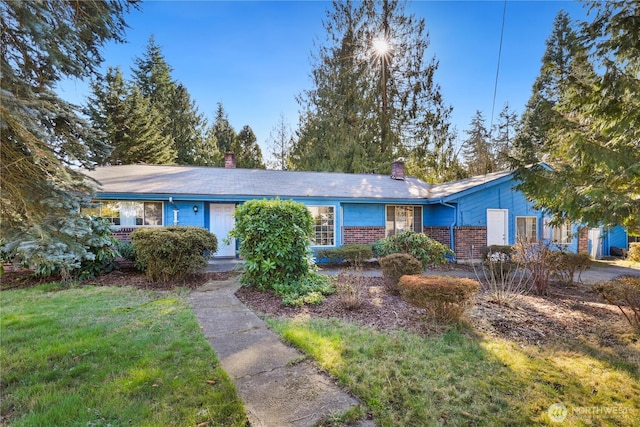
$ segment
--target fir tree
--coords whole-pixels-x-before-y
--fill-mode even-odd
[[[211,128],[211,137],[215,138],[217,149],[220,153],[231,153],[236,145],[237,134],[229,122],[227,114],[224,109],[222,103],[218,103],[214,122]]]
[[[490,135],[486,128],[485,121],[481,111],[477,110],[470,123],[470,128],[464,132],[469,136],[463,142],[463,149],[462,153],[466,164],[467,172],[470,176],[487,174],[496,171],[495,160],[491,146]]]
[[[77,167],[92,168],[97,160],[106,156],[110,150],[101,137],[80,114],[79,108],[64,101],[54,91],[57,83],[65,76],[84,78],[93,76],[102,60],[100,52],[103,45],[110,41],[123,42],[125,23],[123,17],[133,3],[123,1],[44,1],[35,2],[1,1],[0,6],[0,50],[2,54],[0,74],[0,113],[1,130],[0,161],[2,165],[0,207],[2,222],[0,236],[6,245],[3,249],[13,253],[27,247],[55,248],[57,265],[67,266],[79,263],[87,254],[87,249],[75,237],[91,232],[90,225],[78,217],[79,208],[92,190]]]
[[[236,163],[238,168],[261,169],[266,168],[263,162],[262,153],[253,130],[248,126],[244,126],[238,134],[236,140],[235,147],[233,151],[236,155]]]
[[[498,121],[494,126],[491,139],[491,147],[494,154],[495,166],[497,170],[504,170],[510,168],[510,161],[514,148],[514,140],[517,132],[518,118],[516,112],[511,109],[508,103],[506,103],[498,116]]]
[[[297,98],[302,108],[297,140],[291,154],[292,165],[297,169],[354,172],[389,172],[392,158],[413,155],[416,164],[421,164],[437,145],[445,146],[449,137],[448,122],[450,108],[444,106],[438,87],[432,79],[438,64],[433,60],[427,61],[423,58],[428,45],[424,21],[404,12],[404,2],[392,1],[377,2],[367,1],[360,3],[334,1],[325,21],[327,40],[317,51],[312,77],[314,87]]]
[[[578,41],[566,78],[561,81],[553,110],[557,118],[552,121],[541,149],[542,158],[554,169],[550,171],[540,166],[520,169],[521,189],[542,208],[553,214],[557,220],[566,218],[593,226],[625,225],[630,231],[640,231],[640,116],[640,27],[637,20],[640,15],[640,3],[624,1],[588,2],[595,15],[594,21],[582,24],[578,32]]]
[[[285,118],[283,114],[281,114],[277,125],[271,132],[267,143],[271,159],[267,162],[270,169],[281,170],[289,170],[289,159],[292,148],[295,144],[294,135],[289,125],[285,122]]]
[[[171,110],[170,121],[174,144],[177,154],[176,163],[186,165],[202,165],[206,164],[203,159],[207,156],[203,152],[205,145],[205,139],[204,135],[206,124],[206,120],[203,114],[199,113],[194,101],[192,101],[187,89],[181,84],[177,84],[171,105]]]

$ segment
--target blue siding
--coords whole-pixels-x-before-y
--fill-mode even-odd
[[[202,202],[176,201],[173,203],[164,202],[165,220],[165,225],[174,225],[174,209],[178,209],[178,225],[183,226],[195,226],[208,228],[208,224],[205,220],[205,204]],[[194,205],[198,207],[198,211],[196,214],[193,209]]]
[[[347,204],[343,204],[344,217],[343,226],[385,226],[385,204]]]
[[[513,179],[492,187],[488,187],[480,191],[463,196],[458,199],[458,209],[457,226],[487,226],[487,209],[508,209],[509,244],[515,244],[516,217],[521,216],[534,216],[538,218],[538,236],[543,237],[543,217],[542,212],[534,209],[532,204],[526,200],[523,194],[513,188],[514,184]]]
[[[617,226],[612,228],[605,231],[605,237],[603,249],[603,255],[610,255],[610,250],[611,246],[622,248],[628,250],[628,236],[626,231],[622,226]]]
[[[423,224],[426,226],[445,226],[450,227],[454,221],[456,211],[454,208],[440,204],[435,205],[426,205],[423,210]]]

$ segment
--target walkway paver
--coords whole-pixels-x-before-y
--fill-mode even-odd
[[[237,299],[234,294],[240,286],[236,277],[225,281],[211,281],[190,294],[188,299],[196,315],[207,340],[217,353],[222,367],[234,383],[240,397],[244,402],[251,426],[281,427],[294,426],[311,426],[329,416],[342,413],[359,404],[357,400],[334,384],[329,377],[322,373],[297,350],[284,344],[277,335],[268,329],[262,320]]]

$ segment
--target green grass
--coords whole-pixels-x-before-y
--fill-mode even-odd
[[[288,341],[297,346],[314,358],[319,365],[337,378],[340,383],[360,399],[380,426],[413,425],[474,425],[485,426],[508,425],[633,425],[640,417],[640,384],[637,367],[595,349],[563,346],[523,346],[509,341],[475,336],[468,331],[451,330],[441,336],[424,338],[404,332],[388,334],[331,320],[309,319],[295,320],[267,319],[268,324]],[[567,409],[565,422],[557,424],[549,418],[549,406],[560,402]]]
[[[58,284],[49,284],[41,287],[1,292],[0,390],[1,394],[0,413],[3,421],[16,426],[108,426],[125,425],[148,426],[192,426],[206,422],[211,426],[235,426],[247,424],[243,406],[227,376],[219,367],[215,354],[203,337],[193,313],[179,291],[164,294],[125,287],[93,287],[71,288]]]

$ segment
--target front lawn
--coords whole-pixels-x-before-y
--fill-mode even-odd
[[[147,426],[169,425],[176,426],[230,426],[247,425],[243,406],[227,376],[220,368],[215,354],[203,337],[196,319],[179,290],[163,293],[124,287],[69,287],[54,283],[27,289],[0,292],[2,309],[0,319],[1,333],[0,353],[1,381],[0,423],[21,426],[107,426],[124,425]]]
[[[452,329],[443,334],[426,337],[402,331],[382,332],[334,319],[288,318],[268,318],[268,324],[287,340],[307,353],[322,367],[338,379],[339,383],[361,400],[379,426],[468,425],[492,426],[503,425],[636,425],[640,417],[640,384],[637,368],[621,361],[611,354],[600,353],[598,349],[571,348],[556,344],[532,346],[490,336],[476,336],[468,330]]]

